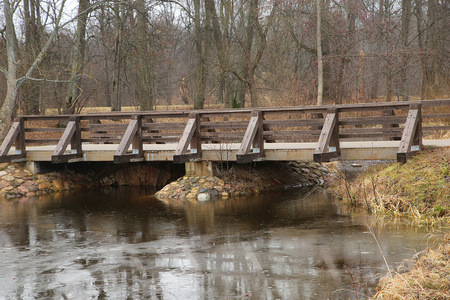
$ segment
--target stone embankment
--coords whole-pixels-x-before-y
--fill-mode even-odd
[[[154,195],[159,199],[164,200],[175,199],[193,201],[207,201],[212,199],[227,198],[231,196],[241,196],[255,194],[283,189],[313,186],[323,186],[333,176],[326,166],[313,162],[308,162],[269,162],[259,163],[255,165],[242,165],[234,164],[229,169],[225,170],[216,166],[212,176],[184,176],[173,182],[167,185],[161,190]]]
[[[77,174],[73,172],[53,172],[35,175],[25,168],[23,164],[0,164],[0,197],[8,199],[23,197],[31,197],[44,195],[59,191],[84,188],[91,188],[95,185],[90,178],[82,174]]]

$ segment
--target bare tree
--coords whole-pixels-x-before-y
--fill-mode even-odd
[[[1,71],[5,74],[7,83],[7,90],[5,98],[0,111],[0,137],[3,139],[6,134],[11,122],[12,117],[16,107],[17,97],[19,88],[26,82],[34,79],[32,75],[44,58],[60,27],[60,23],[65,2],[65,0],[63,0],[59,9],[53,30],[39,53],[27,71],[25,75],[19,78],[17,73],[18,69],[17,52],[17,39],[14,22],[13,20],[15,7],[12,6],[10,0],[4,0],[3,3],[4,14],[6,25],[5,33],[7,58],[7,70],[2,69]]]

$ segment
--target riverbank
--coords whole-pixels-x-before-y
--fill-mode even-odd
[[[344,204],[357,208],[363,208],[380,217],[389,218],[401,217],[409,219],[415,224],[421,226],[447,226],[450,215],[450,147],[445,148],[425,148],[421,153],[404,164],[393,163],[373,166],[353,179],[349,179],[348,174],[342,172],[339,179],[332,184],[329,190],[338,195]]]
[[[355,179],[350,179],[345,172],[341,173],[339,179],[332,183],[330,190],[338,195],[342,203],[351,207],[365,209],[379,217],[392,219],[399,218],[410,220],[413,225],[424,226],[431,230],[438,229],[448,231],[450,212],[450,148],[426,148],[418,155],[404,164],[395,163],[375,166],[360,174]],[[439,242],[419,253],[411,260],[407,260],[409,267],[402,267],[383,278],[374,299],[450,299],[450,234],[447,233]]]
[[[392,276],[385,276],[382,280],[377,293],[373,298],[378,300],[399,299],[426,299],[445,300],[450,299],[450,234],[446,234],[440,241],[437,247],[434,249],[430,247],[418,253],[410,260],[405,260],[396,273]],[[407,266],[412,264],[412,267]]]

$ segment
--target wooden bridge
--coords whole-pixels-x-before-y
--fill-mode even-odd
[[[0,147],[0,162],[35,161],[51,161],[55,163],[67,163],[81,161],[113,161],[118,164],[139,161],[165,161],[172,160],[177,163],[199,160],[218,161],[235,161],[245,163],[260,160],[292,160],[313,159],[318,162],[328,161],[333,158],[360,160],[367,159],[396,159],[400,162],[405,162],[425,145],[450,146],[448,135],[450,128],[450,99],[418,101],[319,106],[177,111],[153,111],[41,116],[37,115],[18,116]],[[421,140],[424,134],[429,135],[437,132],[447,134],[447,140]],[[62,127],[58,124],[68,124]]]

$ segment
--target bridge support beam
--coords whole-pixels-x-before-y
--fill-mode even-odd
[[[186,176],[213,176],[213,166],[211,161],[198,161],[196,162],[186,162],[185,165]]]
[[[420,103],[410,104],[410,109],[408,113],[399,148],[397,154],[397,161],[400,163],[404,163],[410,158],[414,156],[422,147],[422,126],[421,105]]]
[[[331,158],[335,158],[340,156],[339,128],[339,124],[338,109],[330,109],[327,114],[319,139],[317,146],[313,155],[314,162],[329,162]]]

